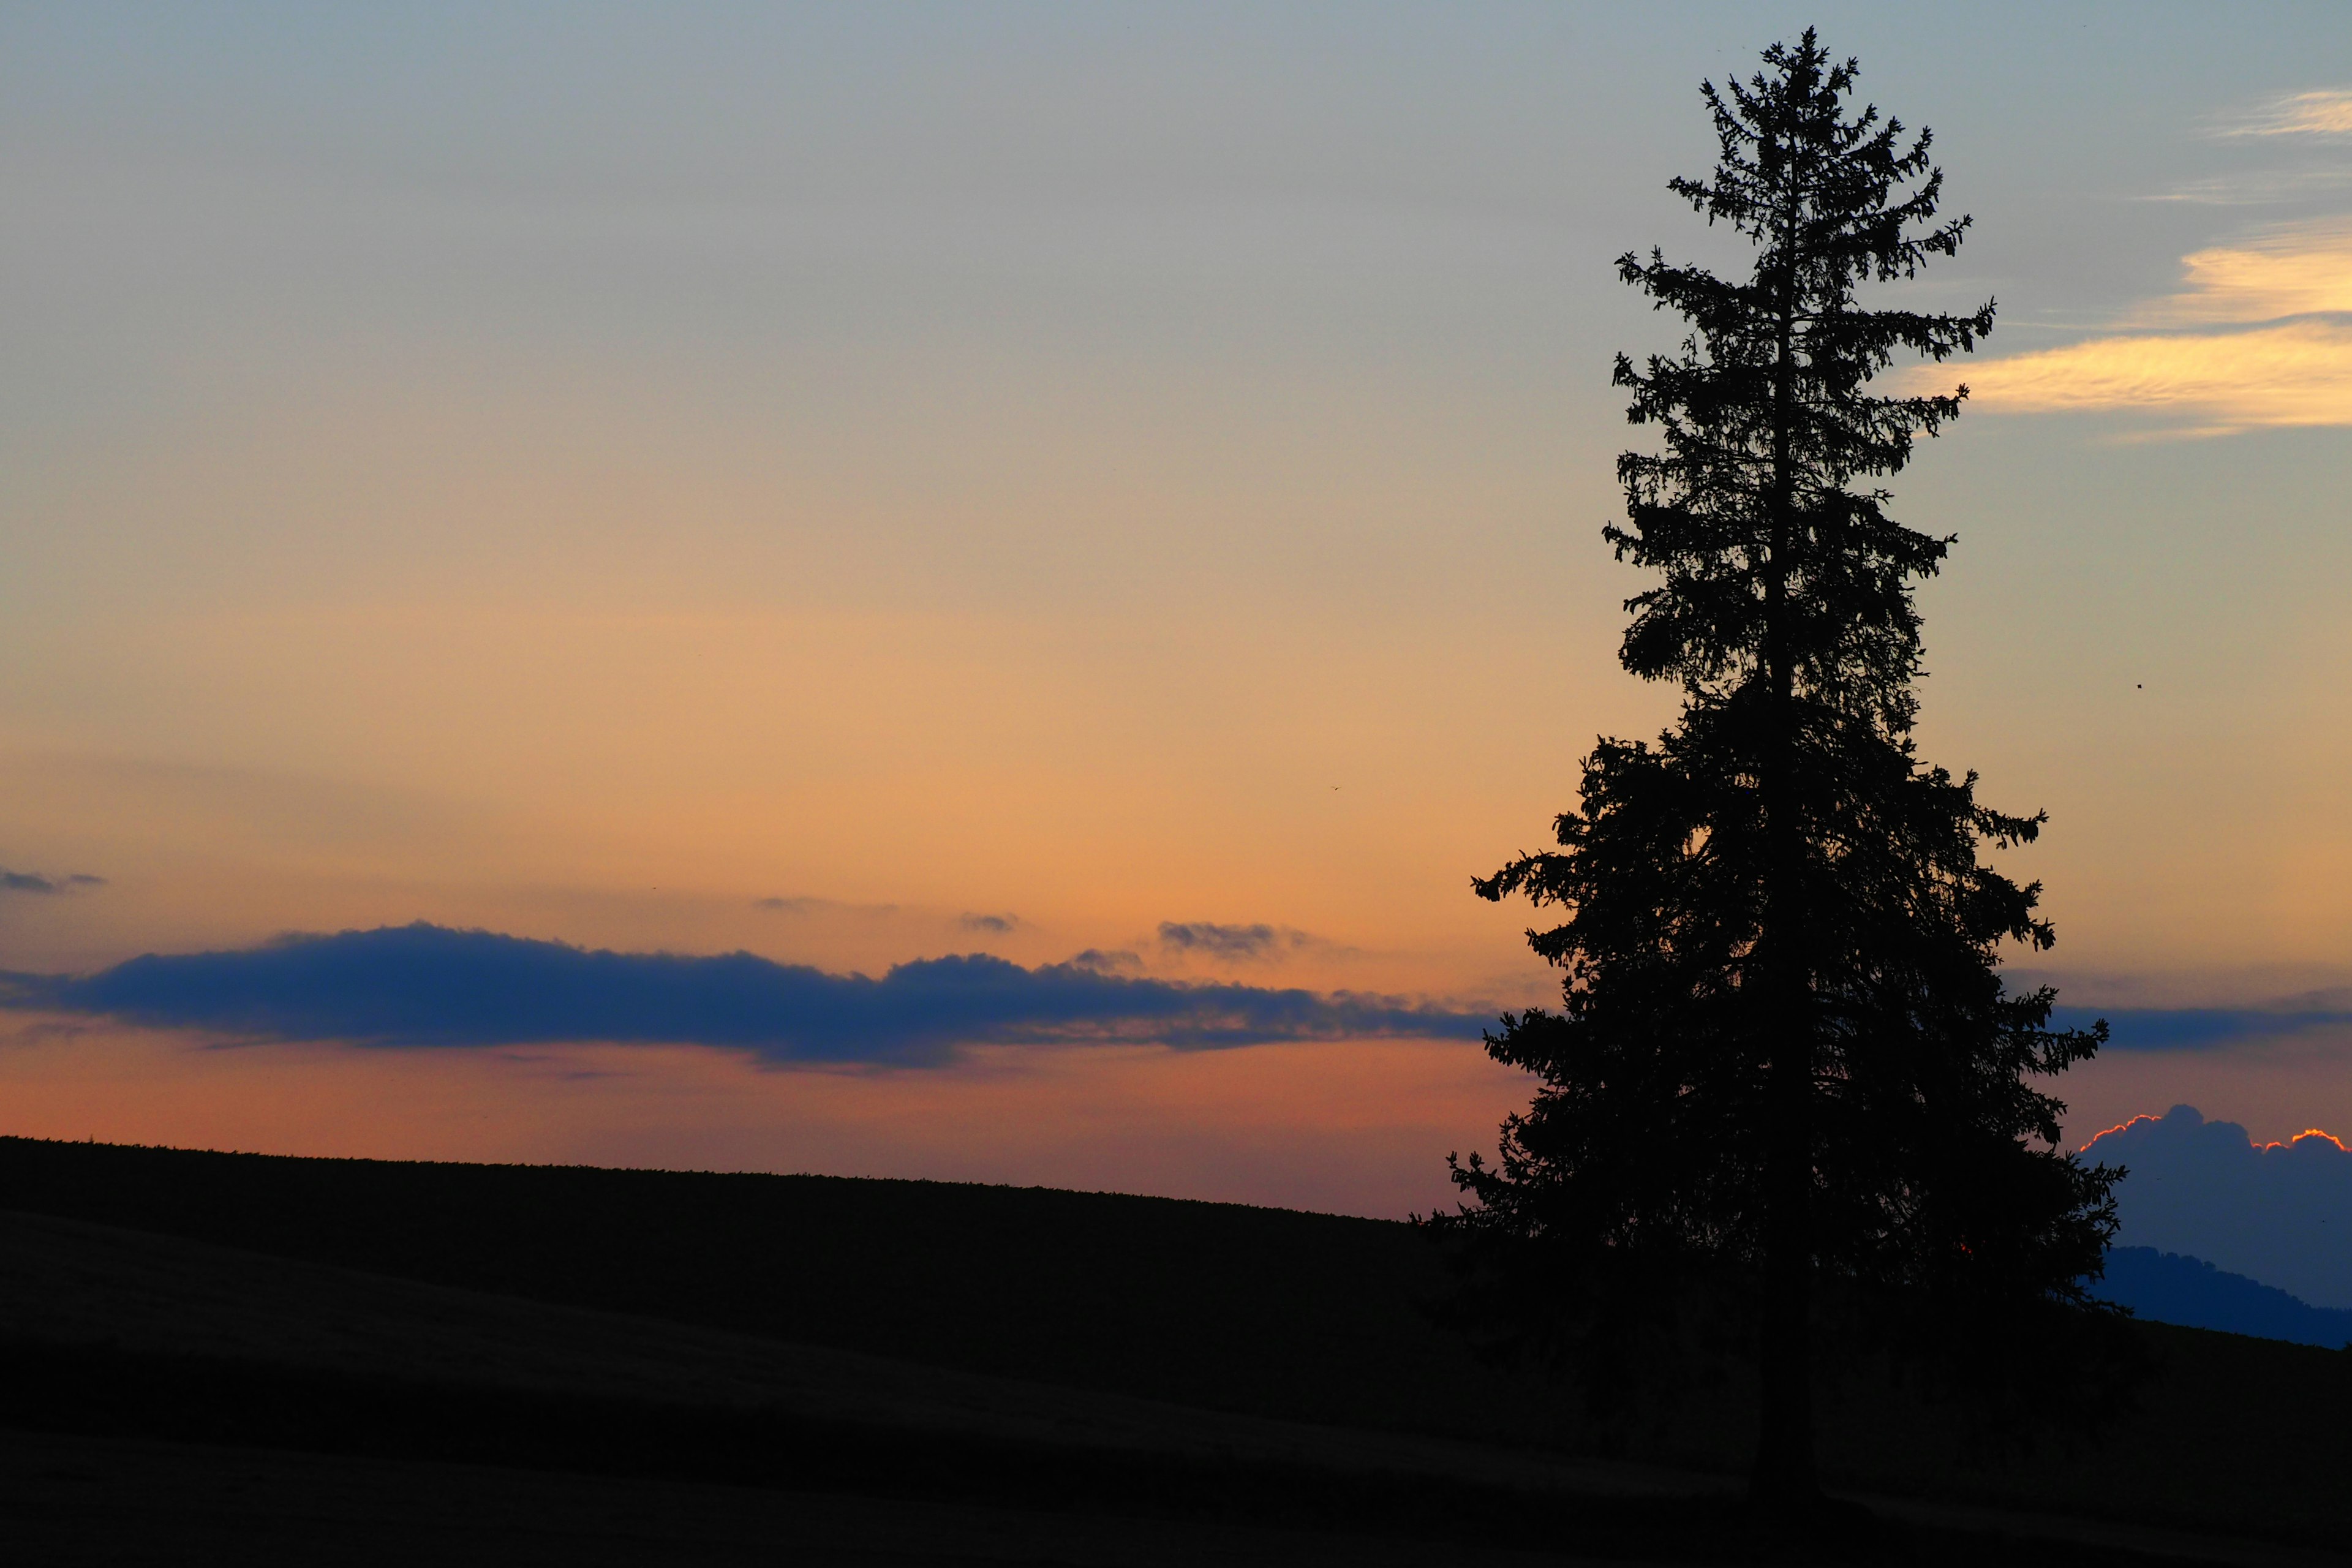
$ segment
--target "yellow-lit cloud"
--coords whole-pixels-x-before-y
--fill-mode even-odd
[[[2236,243],[2200,250],[2183,259],[2184,288],[2127,314],[2121,332],[2055,349],[1988,361],[1971,367],[1968,379],[1979,407],[2002,413],[2116,412],[2152,416],[2169,435],[2207,435],[2260,427],[2352,426],[2352,219],[2335,218],[2269,228]],[[1922,391],[1947,379],[1948,372],[1922,370],[1912,384]]]
[[[2150,307],[2142,318],[2151,325],[2266,321],[2294,315],[2352,311],[2352,219],[2336,218],[2271,228],[2239,244],[2200,250],[2184,258],[2185,289]]]
[[[2252,114],[2223,128],[2221,134],[2231,136],[2316,135],[2321,136],[2352,136],[2352,89],[2338,89],[2289,94],[2271,100]]]
[[[2006,413],[2135,411],[2166,416],[2184,434],[2208,434],[2264,426],[2352,426],[2352,323],[2304,320],[2243,331],[2114,337],[1972,366],[1969,383],[1976,405]]]

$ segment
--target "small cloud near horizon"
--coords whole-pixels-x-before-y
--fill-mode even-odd
[[[1318,940],[1305,931],[1262,923],[1243,925],[1205,921],[1185,922],[1162,921],[1158,929],[1158,941],[1163,948],[1181,952],[1201,954],[1225,961],[1255,961],[1318,943]]]
[[[964,930],[996,934],[1008,934],[1023,927],[1025,923],[1016,915],[1008,912],[1001,914],[975,912],[964,912],[958,917],[957,924]]]
[[[870,904],[805,896],[772,896],[751,900],[751,907],[763,910],[800,916],[828,912],[877,915],[895,913],[899,907],[894,903]]]

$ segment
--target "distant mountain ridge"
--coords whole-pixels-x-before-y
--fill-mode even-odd
[[[2352,1310],[2316,1308],[2284,1290],[2238,1274],[2226,1272],[2201,1259],[2144,1247],[2116,1247],[2108,1252],[2105,1275],[2095,1292],[2151,1321],[2337,1349],[2352,1345]]]

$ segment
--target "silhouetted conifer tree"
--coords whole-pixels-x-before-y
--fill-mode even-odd
[[[1912,737],[1921,654],[1912,582],[1935,573],[1949,543],[1895,523],[1869,478],[1895,473],[1967,395],[1880,396],[1866,387],[1901,353],[1943,361],[1990,331],[1992,304],[1967,316],[1863,308],[1857,288],[1914,278],[1928,258],[1954,254],[1969,220],[1941,221],[1927,136],[1849,102],[1856,66],[1833,62],[1810,30],[1746,84],[1703,88],[1721,148],[1712,178],[1671,183],[1698,213],[1753,243],[1753,272],[1740,279],[1627,254],[1622,277],[1690,324],[1678,354],[1615,364],[1633,422],[1659,431],[1663,448],[1620,458],[1628,520],[1604,531],[1617,555],[1664,578],[1631,601],[1621,661],[1635,676],[1681,684],[1680,720],[1654,744],[1602,739],[1583,764],[1580,807],[1557,818],[1558,850],[1522,857],[1474,886],[1490,900],[1521,893],[1565,916],[1529,942],[1565,973],[1563,1006],[1506,1016],[1489,1053],[1541,1079],[1530,1109],[1503,1125],[1498,1163],[1454,1163],[1467,1202],[1438,1224],[1544,1256],[1562,1293],[1552,1310],[1601,1314],[1696,1263],[1752,1281],[1761,1419],[1753,1484],[1768,1501],[1814,1493],[1811,1360],[1818,1288],[1910,1305],[1955,1332],[2021,1313],[2080,1318],[2114,1226],[2113,1173],[2058,1152],[2062,1104],[2031,1083],[2092,1055],[2105,1032],[2050,1029],[2051,990],[2009,994],[1997,973],[2000,943],[2052,944],[2037,896],[1979,860],[1980,848],[2030,843],[2043,819],[1996,813],[1975,799],[1975,783],[1919,761]]]

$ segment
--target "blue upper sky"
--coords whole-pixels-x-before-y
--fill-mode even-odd
[[[1638,9],[1625,6],[195,6],[15,7],[0,23],[0,971],[94,974],[143,953],[237,953],[280,934],[433,925],[628,952],[735,953],[833,977],[982,950],[1031,974],[1085,952],[1133,954],[1132,981],[1404,997],[1447,1021],[1540,998],[1552,982],[1466,880],[1538,841],[1595,733],[1648,731],[1668,707],[1613,664],[1631,577],[1600,542],[1627,428],[1609,362],[1674,341],[1610,265],[1629,247],[1738,263],[1663,187],[1712,160],[1696,88],[1807,24],[1863,62],[1863,93],[1935,138],[1969,243],[1911,297],[2000,310],[1966,417],[1893,482],[1896,516],[1959,539],[1928,590],[1924,752],[2053,826],[2011,868],[2045,882],[2067,1004],[2133,1011],[2115,1058],[2075,1076],[2076,1136],[2186,1100],[2270,1136],[2351,1124],[2352,848],[2340,788],[2352,762],[2352,549],[2340,500],[2352,416],[2352,13],[2332,5]],[[199,1018],[165,1031],[57,1019],[6,1067],[16,1103],[81,1136],[127,1075],[216,1108],[205,1136],[284,1146],[300,1096],[243,1056],[205,1055]],[[523,1112],[494,1067],[414,1066],[419,1096],[491,1094],[516,1149],[696,1152],[655,1087],[606,1085],[576,1120]],[[1224,1101],[1147,1169],[1106,1133],[1088,1173],[1179,1190],[1268,1130],[1275,1046],[1219,1059]],[[1444,1097],[1403,1085],[1298,1114],[1329,1130],[1423,1114],[1423,1142],[1481,1140],[1516,1091],[1472,1060]],[[818,1145],[746,1133],[740,1159],[792,1165]],[[1286,933],[1255,946],[1165,939],[1191,929]],[[419,1110],[403,1148],[459,1126]]]

